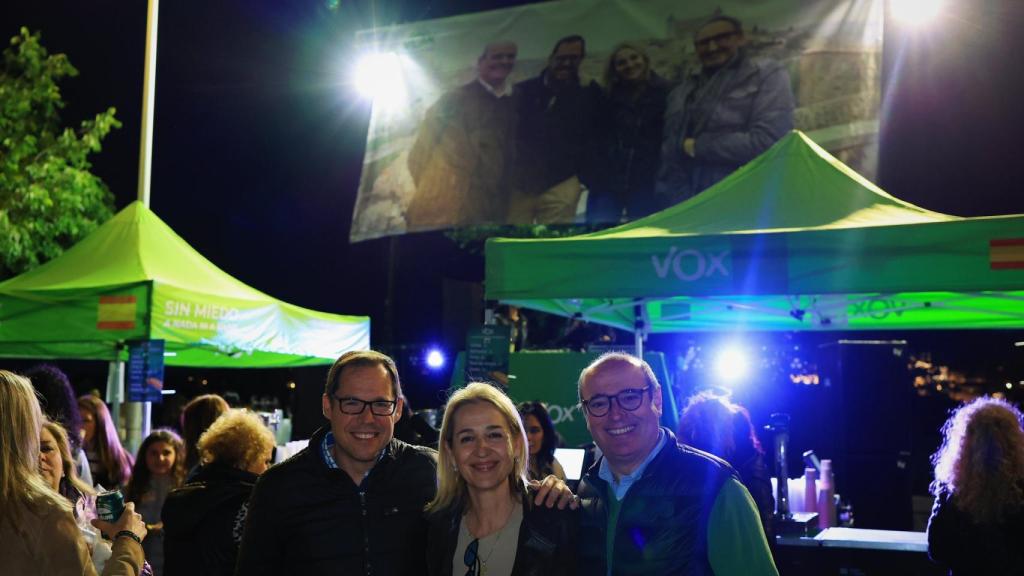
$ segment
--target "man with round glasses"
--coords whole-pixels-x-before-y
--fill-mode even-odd
[[[662,390],[650,366],[642,360],[626,353],[610,353],[601,356],[580,373],[579,395],[589,430],[602,454],[581,481],[582,514],[579,537],[580,557],[579,573],[616,575],[655,574],[778,575],[754,503],[730,466],[718,458],[678,443],[672,432],[659,426],[662,409]]]

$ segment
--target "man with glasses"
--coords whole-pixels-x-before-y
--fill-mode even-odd
[[[264,473],[254,487],[235,573],[241,575],[324,574],[422,575],[425,559],[426,527],[423,510],[436,493],[436,452],[429,448],[413,446],[393,438],[395,424],[401,417],[403,403],[396,365],[390,357],[374,351],[354,351],[343,354],[329,370],[322,400],[322,411],[330,426],[315,432],[306,449]],[[534,502],[563,508],[572,496],[564,484],[549,476],[539,488]]]
[[[666,205],[678,203],[708,188],[762,153],[793,128],[794,99],[787,70],[774,60],[750,58],[746,50],[747,40],[740,20],[719,14],[703,24],[694,35],[694,47],[700,63],[700,70],[684,77],[681,83],[668,96],[661,159],[656,191]]]
[[[547,67],[537,76],[515,85],[518,113],[516,159],[517,165],[509,205],[509,222],[513,224],[556,223],[572,223],[584,185],[591,189],[603,185],[605,178],[600,172],[605,164],[598,156],[604,151],[605,129],[602,114],[604,100],[600,87],[592,80],[585,85],[581,83],[579,71],[586,54],[585,38],[573,34],[557,41],[549,57]]]
[[[634,575],[652,574],[778,575],[754,503],[732,469],[725,461],[678,443],[672,432],[659,426],[662,409],[662,390],[649,364],[625,353],[607,353],[582,371],[579,380],[579,395],[589,430],[602,454],[585,475],[580,486],[582,511],[579,541],[580,574]]]

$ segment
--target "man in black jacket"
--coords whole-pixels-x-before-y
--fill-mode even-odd
[[[584,185],[592,189],[605,185],[604,164],[600,157],[606,148],[605,137],[604,99],[600,87],[593,80],[583,86],[578,72],[585,56],[585,41],[581,36],[573,35],[560,39],[555,45],[546,67],[539,76],[521,82],[514,87],[518,119],[516,156],[517,168],[509,202],[509,222],[513,224],[554,223],[573,223]]]
[[[354,574],[409,575],[418,573],[423,560],[426,525],[421,512],[434,495],[436,480],[436,453],[428,448],[414,447],[393,438],[394,426],[401,414],[402,402],[397,368],[391,358],[371,350],[346,353],[330,368],[321,407],[331,426],[315,432],[307,448],[266,472],[257,483],[251,501],[236,572],[240,575],[319,574]]]
[[[374,351],[354,351],[343,354],[330,369],[322,399],[322,412],[331,424],[315,433],[306,449],[264,473],[254,488],[236,570],[238,576],[291,574],[402,576],[423,574],[427,523],[422,512],[436,492],[436,452],[429,448],[412,446],[393,438],[395,425],[402,413],[401,387],[395,363],[390,357]],[[535,499],[564,507],[572,496],[564,484],[549,476],[539,490]]]
[[[582,479],[579,496],[583,499],[579,543],[580,574],[602,575],[665,574],[778,576],[753,501],[726,461],[678,443],[670,431],[659,426],[662,404],[661,387],[648,363],[625,353],[608,353],[595,360],[579,377],[579,394],[589,430],[603,454]]]

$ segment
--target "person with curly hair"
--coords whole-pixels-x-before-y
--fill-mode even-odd
[[[248,501],[257,479],[269,466],[275,444],[273,435],[257,414],[247,410],[231,409],[215,420],[199,439],[197,446],[202,465],[188,483],[170,493],[164,505],[162,514],[165,530],[165,576],[233,574],[248,509]]]
[[[739,473],[741,483],[748,489],[758,509],[759,516],[769,542],[773,542],[772,519],[775,502],[772,494],[771,475],[764,459],[764,452],[747,409],[718,394],[703,392],[690,398],[681,415],[678,436],[680,442],[724,459]]]
[[[1024,574],[1024,473],[1024,418],[1017,407],[1002,399],[983,397],[956,408],[943,427],[944,442],[932,458],[936,476],[930,487],[935,499],[927,531],[929,557],[948,569],[951,575],[977,574],[996,575]]]
[[[524,425],[529,444],[529,465],[528,469],[529,479],[540,480],[549,475],[554,475],[563,480],[567,477],[561,465],[554,457],[555,450],[559,443],[559,438],[546,407],[540,402],[523,402],[517,406]]]
[[[84,395],[77,398],[82,420],[82,437],[94,485],[109,490],[127,485],[134,461],[130,453],[123,448],[109,411],[102,399],[93,395]]]
[[[125,490],[125,500],[134,503],[147,524],[149,536],[143,543],[144,550],[156,576],[163,576],[163,545],[164,533],[160,515],[166,498],[170,491],[182,485],[185,477],[184,458],[184,443],[178,434],[169,429],[156,429],[143,440],[137,455],[131,478]]]
[[[41,448],[42,414],[33,387],[28,379],[0,369],[0,574],[35,575],[96,575],[97,571],[90,559],[90,550],[75,521],[72,504],[53,487],[52,477],[42,474]],[[113,538],[112,555],[101,572],[105,575],[139,575],[143,565],[143,550],[140,543],[147,535],[145,524],[129,502],[116,524],[93,519],[92,525]],[[56,462],[50,459],[45,467],[54,469]]]

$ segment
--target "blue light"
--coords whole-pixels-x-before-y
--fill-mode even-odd
[[[750,360],[747,351],[740,347],[735,346],[728,346],[720,350],[715,357],[714,364],[714,371],[717,379],[723,382],[732,383],[742,380],[748,374],[750,367]]]
[[[425,358],[426,365],[430,368],[436,370],[444,367],[446,360],[445,355],[438,349],[434,348],[429,350]]]

